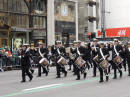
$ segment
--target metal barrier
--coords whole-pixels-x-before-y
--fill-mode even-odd
[[[0,71],[3,72],[4,70],[3,69],[2,58],[0,58]]]
[[[21,60],[19,56],[11,56],[13,57],[2,56],[0,59],[0,71],[6,70],[10,69],[8,70],[12,69],[10,70],[15,69],[21,69]],[[32,62],[30,61],[31,66],[33,67],[37,67],[38,61],[38,57],[36,56],[32,56],[32,60],[34,60]]]

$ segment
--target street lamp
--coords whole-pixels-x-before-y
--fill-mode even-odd
[[[76,41],[78,41],[78,29],[79,31],[78,26],[78,1],[70,0],[67,1],[74,2],[75,4],[76,15],[75,19],[76,17],[75,23],[76,21]]]

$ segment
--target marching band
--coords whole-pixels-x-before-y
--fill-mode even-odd
[[[20,82],[25,82],[26,80],[26,75],[31,79],[28,81],[32,81],[33,77],[33,75],[32,75],[34,71],[32,68],[31,64],[33,60],[32,56],[36,56],[38,58],[37,65],[38,69],[38,73],[37,77],[41,77],[42,71],[47,77],[48,75],[50,66],[55,66],[56,68],[56,78],[61,78],[61,71],[64,75],[64,77],[67,77],[68,71],[73,71],[73,75],[75,75],[77,76],[76,80],[80,80],[82,74],[84,79],[86,78],[90,68],[93,68],[93,77],[96,77],[97,75],[97,69],[98,69],[100,74],[100,78],[99,82],[101,83],[104,82],[103,76],[105,75],[106,79],[106,81],[109,81],[109,75],[111,72],[111,70],[114,70],[114,75],[113,79],[117,79],[117,70],[119,71],[120,77],[121,78],[123,74],[122,67],[124,67],[125,72],[127,69],[126,64],[128,64],[128,76],[130,76],[130,42],[128,42],[126,46],[126,44],[120,44],[119,40],[115,38],[113,42],[106,43],[100,42],[99,43],[97,39],[94,39],[92,43],[84,43],[84,46],[82,46],[81,41],[75,41],[72,43],[70,43],[70,47],[66,48],[63,46],[61,41],[57,41],[56,43],[56,47],[55,45],[46,47],[44,44],[45,43],[39,42],[38,44],[38,48],[32,48],[26,44],[23,45],[21,52],[21,59],[22,77],[22,81]],[[67,70],[66,68],[68,64],[69,69]],[[72,68],[73,66],[73,70]]]

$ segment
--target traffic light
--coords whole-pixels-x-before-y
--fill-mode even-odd
[[[91,36],[92,40],[94,38],[96,38],[96,33],[92,33]]]
[[[88,21],[93,23],[93,21],[96,21],[96,17],[90,16],[88,16]]]
[[[90,40],[91,39],[96,38],[96,34],[94,33],[90,33],[92,34],[88,36]]]

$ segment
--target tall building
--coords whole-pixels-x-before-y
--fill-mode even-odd
[[[99,7],[99,0],[74,0],[72,1],[77,1],[78,3],[78,15],[79,19],[78,17],[79,25],[79,40],[84,41],[88,41],[88,40],[96,37],[98,29],[100,29],[99,22],[99,16],[100,12]]]

